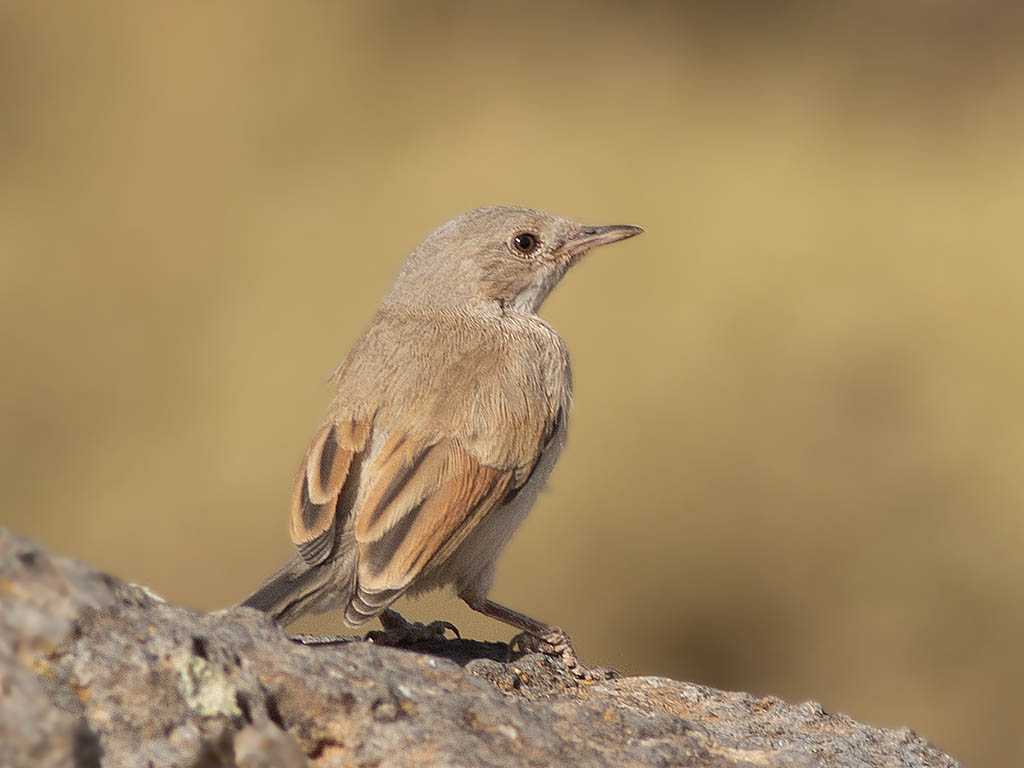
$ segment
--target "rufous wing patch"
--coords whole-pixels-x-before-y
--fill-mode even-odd
[[[425,451],[422,459],[401,466],[414,468],[404,473],[405,480],[399,489],[387,493],[371,490],[367,499],[386,503],[360,505],[355,531],[360,553],[357,590],[346,609],[346,620],[359,624],[377,614],[409,587],[417,575],[443,562],[462,542],[480,518],[493,508],[505,495],[511,479],[510,471],[484,466],[454,441],[442,440]],[[390,487],[394,474],[381,477],[376,483]]]
[[[430,446],[405,436],[391,435],[382,445],[366,475],[367,487],[353,528],[357,540],[367,542],[377,540],[406,517],[408,513],[437,488],[446,459],[449,443],[445,441]]]
[[[312,566],[323,562],[330,554],[334,543],[338,500],[355,456],[365,448],[369,434],[369,425],[351,420],[326,423],[313,438],[298,472],[290,513],[290,535],[302,558]]]

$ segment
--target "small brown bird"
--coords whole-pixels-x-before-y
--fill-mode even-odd
[[[427,627],[410,624],[388,608],[397,598],[451,585],[472,609],[522,630],[515,644],[561,656],[569,665],[580,669],[567,633],[488,600],[497,557],[534,503],[564,444],[571,396],[571,374],[566,346],[558,333],[535,313],[560,279],[590,249],[642,233],[634,225],[588,226],[534,210],[500,206],[472,210],[453,218],[429,235],[408,257],[366,332],[334,373],[336,391],[325,422],[311,442],[297,476],[290,512],[290,535],[299,553],[243,603],[288,624],[302,614],[344,607],[346,621],[355,627],[379,616],[387,632],[370,634],[379,641],[397,641],[442,633],[449,624],[438,621]]]

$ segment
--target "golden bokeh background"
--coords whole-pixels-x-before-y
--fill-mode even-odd
[[[646,235],[592,255],[556,292],[543,310],[572,350],[578,388],[568,447],[541,501],[502,559],[493,597],[570,630],[587,661],[796,700],[810,699],[874,724],[912,727],[973,766],[1017,764],[1024,647],[1024,37],[1019,4],[975,1],[527,3],[27,2],[0,4],[0,414],[4,524],[191,607],[210,610],[239,600],[289,554],[285,516],[294,470],[328,403],[327,376],[362,330],[405,255],[430,229],[460,210],[492,202],[529,205],[595,223],[640,223]],[[445,595],[408,605],[412,618],[449,618],[471,637],[507,639],[512,633]],[[305,630],[338,631],[337,616],[302,623]]]

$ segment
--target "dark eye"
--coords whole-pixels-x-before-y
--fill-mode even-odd
[[[512,242],[516,250],[523,254],[529,254],[534,252],[537,248],[539,244],[539,240],[537,236],[529,232],[520,232],[513,237]]]

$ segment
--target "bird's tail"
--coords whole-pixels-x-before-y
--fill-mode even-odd
[[[293,557],[239,605],[253,608],[269,614],[280,624],[286,625],[308,612],[320,613],[348,602],[352,590],[352,569],[340,569],[337,561],[329,561],[312,567],[299,557]]]

